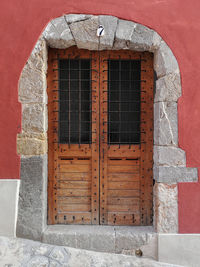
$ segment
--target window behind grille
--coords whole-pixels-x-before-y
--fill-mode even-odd
[[[108,129],[108,144],[140,144],[140,76],[141,62],[137,60],[109,60],[108,63]]]
[[[84,144],[91,143],[91,92],[90,69],[90,60],[81,59],[77,60],[67,59],[60,59],[59,62],[59,143],[78,144]]]

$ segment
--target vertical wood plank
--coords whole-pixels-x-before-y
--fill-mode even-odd
[[[146,81],[147,79],[146,87],[148,88],[147,101],[149,104],[148,109],[149,117],[148,115],[147,127],[148,131],[147,132],[147,146],[146,153],[147,173],[147,179],[144,181],[146,182],[145,189],[145,206],[147,213],[147,218],[146,225],[151,225],[153,221],[152,217],[153,215],[153,162],[153,95],[154,97],[153,88],[154,85],[153,80],[153,75],[154,77],[153,68],[153,54],[151,53],[146,53],[147,64],[146,69]]]
[[[58,68],[58,61],[56,60],[55,59],[57,55],[56,51],[52,49],[49,49],[48,67],[47,82],[47,91],[49,100],[48,103],[48,119],[49,123],[48,132],[48,224],[55,224],[57,221],[57,202],[56,195],[57,193],[55,188],[57,188],[56,183],[56,176],[55,172],[57,157],[56,153],[57,148],[57,144],[54,142],[57,142],[57,126],[54,121],[56,121],[58,117],[58,113],[54,111],[58,109],[57,102],[52,102],[54,101],[52,100],[57,98],[57,94],[55,90],[58,90],[58,83],[53,82],[57,77],[57,73],[53,70]]]
[[[92,200],[92,224],[99,224],[99,90],[100,92],[99,83],[99,56],[97,52],[92,52],[92,69],[91,73],[92,73],[91,77],[92,87]]]
[[[108,81],[108,62],[107,53],[103,51],[101,52],[100,65],[100,222],[103,226],[104,225],[108,224],[108,220],[107,199],[107,186],[108,182],[107,181],[108,177],[107,172],[107,154],[108,149],[107,138],[107,126],[108,122],[107,103],[108,98],[107,96],[108,84],[107,79]]]

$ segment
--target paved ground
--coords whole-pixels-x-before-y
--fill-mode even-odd
[[[102,253],[84,250],[76,249],[68,247],[60,246],[55,246],[29,240],[22,239],[16,238],[9,238],[0,236],[0,267],[68,267],[152,267],[167,267],[178,266],[159,262],[151,260],[147,258],[140,258],[133,256],[129,256],[118,254],[106,253]]]

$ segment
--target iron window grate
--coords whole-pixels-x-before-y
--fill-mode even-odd
[[[141,60],[108,60],[108,144],[140,144],[140,118],[141,110],[140,106],[141,100],[140,101],[141,83]]]
[[[58,67],[59,99],[54,101],[56,101],[59,103],[59,117],[58,121],[59,125],[58,129],[59,143],[64,144],[90,144],[92,136],[91,135],[91,111],[92,107],[91,94],[91,64],[90,59],[58,59]]]

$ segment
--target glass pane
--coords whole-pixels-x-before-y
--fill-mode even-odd
[[[108,63],[108,129],[108,144],[140,144],[140,86],[141,66],[141,62],[138,60],[109,60]]]
[[[91,93],[90,70],[90,60],[84,60],[60,59],[59,62],[59,143],[74,144],[86,144],[91,142],[91,101]]]

